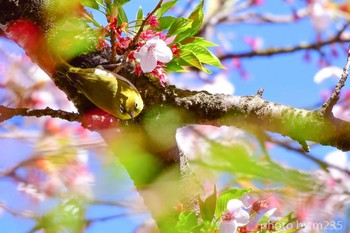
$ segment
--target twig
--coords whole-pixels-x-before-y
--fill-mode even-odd
[[[4,209],[5,210],[12,215],[16,217],[20,217],[33,219],[37,219],[39,217],[37,216],[33,213],[34,212],[28,211],[18,212],[8,207],[5,203],[1,202],[0,203],[0,209]]]
[[[117,201],[99,200],[92,200],[88,203],[90,204],[93,205],[100,205],[113,206],[122,208],[126,208],[134,211],[135,212],[142,212],[147,213],[147,211],[148,211],[146,206],[144,206],[143,200],[139,199],[134,200],[134,199],[132,200]]]
[[[111,220],[117,218],[131,217],[129,216],[132,214],[141,214],[139,213],[122,213],[118,214],[102,217],[91,219],[87,219],[85,220],[87,224],[88,225],[89,225],[93,222],[98,222]]]
[[[28,158],[18,163],[11,167],[6,169],[0,170],[0,178],[3,177],[7,177],[11,176],[16,178],[18,180],[23,181],[23,179],[21,179],[17,176],[16,171],[16,170],[20,168],[36,162],[37,161],[43,158],[42,156],[34,156],[29,158]]]
[[[229,53],[218,57],[220,61],[221,60],[236,58],[249,58],[256,57],[271,56],[281,54],[290,53],[305,50],[317,50],[325,46],[335,43],[341,43],[350,42],[350,39],[341,39],[339,35],[335,35],[327,40],[321,42],[309,44],[301,44],[294,46],[290,47],[274,48],[270,48],[263,50],[252,51],[248,52],[236,53]]]
[[[10,119],[15,116],[24,116],[28,117],[33,116],[38,117],[49,116],[53,118],[58,118],[72,122],[77,121],[81,122],[81,118],[79,114],[60,110],[54,110],[48,107],[44,109],[40,109],[20,108],[11,108],[0,105],[0,123],[9,119]]]
[[[350,170],[341,168],[335,165],[331,164],[328,163],[316,157],[306,153],[302,148],[296,148],[287,143],[283,142],[271,137],[267,137],[267,140],[271,142],[272,143],[276,144],[289,150],[296,152],[303,157],[315,163],[322,169],[326,171],[327,171],[328,168],[333,168],[350,175]]]
[[[136,35],[133,39],[131,43],[130,47],[134,46],[138,41],[141,34],[143,30],[143,29],[150,18],[157,10],[161,7],[163,0],[160,0],[158,4],[156,6],[152,11],[152,12],[147,15],[147,16],[143,21]]]
[[[344,86],[347,79],[350,66],[350,47],[349,45],[347,60],[345,67],[343,68],[343,72],[336,86],[327,102],[326,102],[322,105],[321,112],[324,116],[330,116],[332,112],[332,110],[334,106],[338,101],[340,92],[343,87]]]

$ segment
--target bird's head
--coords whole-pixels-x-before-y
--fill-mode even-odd
[[[138,92],[131,89],[130,90],[131,93],[129,93],[127,94],[127,98],[121,101],[120,100],[119,108],[118,110],[120,115],[119,118],[125,120],[133,119],[139,115],[143,108],[143,101],[139,93]]]

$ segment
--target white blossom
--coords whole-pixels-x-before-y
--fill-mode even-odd
[[[328,66],[323,68],[316,73],[314,77],[314,82],[318,84],[319,84],[325,80],[326,79],[332,77],[340,78],[342,73],[342,69],[336,66]]]
[[[219,232],[222,233],[235,233],[237,230],[237,228],[246,225],[249,221],[249,213],[245,210],[243,209],[244,205],[241,200],[235,199],[231,199],[227,204],[227,212],[224,213],[222,217],[223,221],[220,223],[219,228]]]
[[[148,73],[153,71],[156,67],[158,61],[163,63],[167,63],[171,61],[173,55],[171,49],[166,45],[165,41],[164,41],[157,36],[149,40],[141,47],[139,51],[134,53],[134,57],[139,60],[141,67],[141,68],[144,73]]]

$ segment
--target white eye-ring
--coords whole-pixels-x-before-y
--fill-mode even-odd
[[[121,104],[120,107],[120,111],[123,115],[125,111],[125,110],[123,106]]]

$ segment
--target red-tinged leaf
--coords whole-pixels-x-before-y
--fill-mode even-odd
[[[38,25],[29,20],[21,19],[13,22],[8,25],[5,29],[5,36],[13,41],[23,48],[28,56],[43,69],[48,73],[51,74],[55,66],[55,63],[49,51],[48,50],[47,45],[42,32]]]
[[[36,50],[39,45],[43,35],[39,27],[34,23],[28,20],[24,20],[20,19],[15,21],[8,25],[5,31],[7,37],[17,43],[18,45],[27,50],[32,50],[30,51]]]

